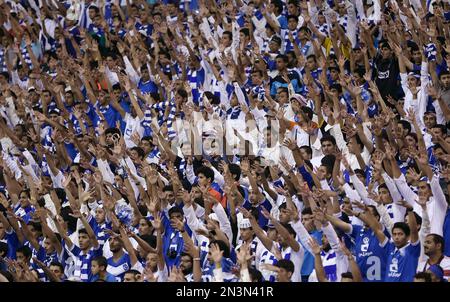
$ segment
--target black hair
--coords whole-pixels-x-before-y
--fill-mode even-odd
[[[298,17],[295,15],[288,15],[286,19],[287,19],[288,22],[290,19],[295,19],[296,22],[298,22]]]
[[[189,94],[185,91],[187,90],[182,89],[178,89],[177,92],[177,94],[181,96],[183,99],[187,99],[188,95]]]
[[[289,223],[281,223],[281,224],[289,233],[295,237],[296,236],[296,232]]]
[[[407,129],[409,135],[410,132],[411,134],[411,129],[412,129],[411,125],[408,121],[404,120],[401,120],[397,123],[401,124],[404,129]]]
[[[240,178],[241,174],[241,169],[239,165],[232,163],[230,164],[229,165],[229,170],[232,175],[234,175],[235,182],[236,180],[237,182]]]
[[[433,233],[430,234],[426,235],[429,236],[431,236],[433,238],[433,242],[436,244],[440,244],[441,246],[440,252],[444,253],[445,243],[445,242],[444,238],[440,235]]]
[[[7,255],[9,251],[9,249],[8,244],[4,242],[0,242],[0,257],[1,257],[5,258]],[[2,214],[0,214],[0,215],[4,215]]]
[[[157,244],[157,240],[156,236],[152,235],[148,235],[146,234],[144,235],[139,235],[139,237],[147,243],[153,248],[156,248]]]
[[[320,140],[321,145],[322,143],[327,141],[331,142],[335,147],[336,145],[336,138],[335,140],[334,136],[327,134],[328,135],[324,135]]]
[[[137,152],[139,157],[140,157],[141,160],[144,159],[145,155],[145,153],[143,149],[139,147],[135,146],[136,147],[133,147],[129,150],[133,150]]]
[[[20,252],[21,253],[23,254],[25,258],[29,260],[29,258],[30,260],[32,256],[32,252],[30,248],[30,247],[23,245],[25,246],[21,246],[16,249],[16,254]]]
[[[339,84],[335,83],[331,85],[330,86],[330,90],[332,89],[336,89],[338,93],[342,93],[343,89],[342,91],[342,86]]]
[[[441,129],[442,132],[445,136],[447,133],[447,127],[444,125],[440,124],[436,124],[430,128],[434,129],[432,128],[437,128]]]
[[[286,63],[288,63],[288,57],[286,55],[280,54],[276,56],[276,59],[281,59]]]
[[[305,150],[306,153],[310,155],[312,155],[312,149],[311,147],[307,145],[304,145],[299,148]]]
[[[117,134],[121,135],[121,133],[119,129],[114,127],[110,128],[109,128],[105,130],[105,136],[109,134],[113,134],[111,135]]]
[[[162,191],[165,192],[169,191],[173,192],[174,190],[172,185],[167,185],[163,187]]]
[[[353,276],[354,275],[350,272],[345,272],[341,274],[341,278],[345,278],[354,279]]]
[[[278,261],[276,265],[277,267],[282,268],[289,272],[294,273],[295,267],[292,261],[290,260],[282,259]]]
[[[81,234],[86,234],[89,238],[89,235],[86,229],[84,228],[80,229],[78,231],[79,236]]]
[[[310,207],[306,207],[302,210],[301,214],[304,215],[313,215],[312,209]]]
[[[260,271],[253,267],[249,267],[251,268],[248,268],[249,274],[252,282],[263,282],[264,280],[262,273]]]
[[[450,70],[442,70],[439,75],[439,79],[441,79],[442,76],[446,75],[450,75]],[[1,74],[3,74],[2,72]],[[8,76],[9,78],[9,75]]]
[[[117,83],[113,85],[112,88],[114,90],[121,90],[121,87],[119,83]]]
[[[172,207],[168,212],[169,218],[173,215],[171,214],[180,213],[184,218],[184,213],[182,209],[178,207]]]
[[[239,30],[241,31],[240,32],[244,34],[244,35],[248,37],[250,36],[250,32],[248,28],[243,28]]]
[[[94,258],[93,257],[92,261],[96,261],[99,267],[102,267],[103,266],[106,271],[107,265],[108,267],[107,259],[103,256],[98,256]]]
[[[306,106],[302,106],[301,109],[305,115],[310,119],[308,120],[312,120],[313,116],[313,114],[314,114],[312,109]]]
[[[136,276],[141,274],[140,272],[134,269],[131,269],[127,271],[123,274],[125,275],[126,274],[132,274],[134,278],[135,277],[136,279]]]
[[[49,266],[49,267],[52,266],[58,266],[60,268],[61,272],[64,272],[64,267],[61,263],[56,261],[52,261]]]
[[[410,229],[408,225],[404,222],[396,222],[392,228],[392,230],[396,229],[396,228],[400,229],[404,232],[406,236],[409,236],[410,234]]]
[[[202,174],[208,179],[210,179],[211,183],[214,181],[214,171],[210,168],[206,166],[200,166],[196,171],[196,173],[197,175],[201,173]]]
[[[226,258],[230,258],[230,250],[225,242],[221,240],[214,240],[212,241],[211,241],[209,246],[211,246],[213,244],[217,244],[221,252],[222,250],[223,252],[223,257]]]
[[[233,35],[231,31],[224,31],[222,35],[226,35],[225,34],[229,36],[230,40],[232,40]]]
[[[414,279],[424,279],[426,283],[427,282],[432,282],[432,278],[430,273],[426,272],[419,272],[415,274]]]

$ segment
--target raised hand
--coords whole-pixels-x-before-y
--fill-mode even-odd
[[[223,251],[221,251],[218,245],[218,244],[215,243],[210,246],[210,252],[212,260],[216,263],[221,263],[221,261],[223,257]]]
[[[308,245],[309,245],[314,255],[320,255],[321,251],[321,247],[319,245],[313,237],[310,237],[308,241]]]

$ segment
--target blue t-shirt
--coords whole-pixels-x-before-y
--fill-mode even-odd
[[[117,260],[117,262],[114,261],[113,257],[108,258],[107,261],[108,265],[107,268],[107,272],[115,277],[115,278],[117,282],[121,282],[122,281],[125,274],[131,267],[131,263],[130,256],[126,253],[124,253],[121,258]]]
[[[444,252],[445,256],[450,257],[450,209],[447,209],[447,212],[445,217],[443,229],[444,241],[445,241],[444,248]]]
[[[352,231],[349,235],[354,239],[355,243],[354,248],[354,252],[356,256],[356,261],[361,271],[364,282],[381,282],[385,277],[387,255],[384,250],[380,245],[378,239],[372,230],[358,225],[352,225]]]
[[[418,241],[414,244],[410,243],[399,249],[396,247],[392,241],[388,241],[384,246],[384,250],[388,258],[387,259],[385,282],[412,282],[417,269],[418,261],[420,254],[420,241]]]

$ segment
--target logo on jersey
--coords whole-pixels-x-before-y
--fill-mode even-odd
[[[392,262],[389,267],[390,272],[395,273],[399,272],[398,271],[398,259],[393,257]]]
[[[362,241],[361,247],[361,251],[363,252],[367,252],[369,247],[369,240],[371,240],[367,237],[364,237]]]
[[[126,264],[122,264],[124,265],[122,266],[124,270],[124,271],[128,271],[129,270],[129,266],[128,263],[124,263]]]

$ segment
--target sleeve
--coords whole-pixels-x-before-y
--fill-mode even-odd
[[[187,164],[186,167],[185,172],[187,180],[192,184],[195,182],[196,177],[194,172],[193,165],[191,165]]]
[[[105,181],[110,183],[113,184],[114,182],[114,175],[111,170],[109,166],[105,160],[99,159],[98,158],[97,163],[98,167],[102,176]]]
[[[351,179],[354,186],[356,190],[361,197],[362,201],[366,204],[369,205],[378,206],[376,205],[378,204],[368,197],[368,193],[364,185],[355,174],[351,175],[350,174],[350,179]]]
[[[330,130],[330,134],[336,139],[336,144],[341,151],[345,154],[347,154],[349,153],[347,145],[345,140],[344,139],[341,128],[339,123],[338,123],[334,125],[333,125]]]
[[[125,66],[125,68],[126,72],[130,79],[131,80],[136,84],[138,84],[140,79],[140,77],[137,73],[135,69],[133,67],[127,56],[124,56],[123,59]]]
[[[398,178],[394,179],[394,181],[398,189],[405,200],[407,202],[413,207],[417,207],[415,201],[419,199],[416,193],[414,193],[407,183],[404,175],[403,174]]]
[[[224,177],[223,177],[217,169],[213,166],[211,166],[212,171],[213,169],[214,175],[214,181],[222,188],[224,187],[225,183]]]
[[[238,100],[241,105],[244,106],[248,107],[247,102],[246,102],[244,94],[241,88],[238,84],[239,83],[235,82],[233,83],[234,89],[234,93],[235,91]]]
[[[387,229],[390,235],[392,236],[392,231],[391,231],[394,224],[394,222],[390,217],[388,212],[385,206],[383,205],[377,205],[377,210],[381,217],[381,220],[383,224]]]
[[[187,207],[185,206],[184,205],[183,210],[184,214],[186,218],[187,224],[189,227],[193,232],[198,241],[199,240],[198,236],[200,235],[198,234],[197,234],[196,230],[201,229],[207,231],[207,230],[202,222],[198,219],[192,206]]]
[[[233,238],[231,224],[229,220],[223,207],[219,201],[218,203],[217,203],[213,206],[213,210],[217,216],[219,220],[220,229],[227,235],[229,241],[231,242]]]
[[[433,211],[430,216],[433,218],[431,222],[431,233],[439,234],[439,235],[443,236],[443,227],[446,213],[447,209],[447,202],[445,196],[439,183],[439,177],[436,175],[434,175],[430,183],[432,193],[433,193],[434,200],[433,204],[430,209]]]
[[[19,122],[19,118],[16,112],[16,109],[12,97],[7,97],[9,98],[6,98],[7,103],[6,112],[9,119],[12,125],[12,126],[16,126]]]
[[[405,73],[400,73],[401,83],[402,88],[405,93],[410,90],[409,89],[407,83],[407,74]]]
[[[343,188],[347,196],[350,200],[361,201],[361,197],[360,196],[357,192],[357,191],[352,189],[348,183],[345,183],[343,186]]]
[[[311,237],[310,235],[304,226],[301,221],[301,219],[298,219],[300,220],[296,222],[291,224],[294,230],[299,237],[302,244],[312,255],[313,253],[308,242]]]
[[[425,237],[431,233],[431,228],[430,221],[428,213],[428,209],[427,211],[422,211],[422,222],[421,227],[419,233],[419,239],[421,243],[425,242]],[[419,261],[424,260],[425,262],[428,257],[424,253],[423,245],[422,244],[421,249]]]

